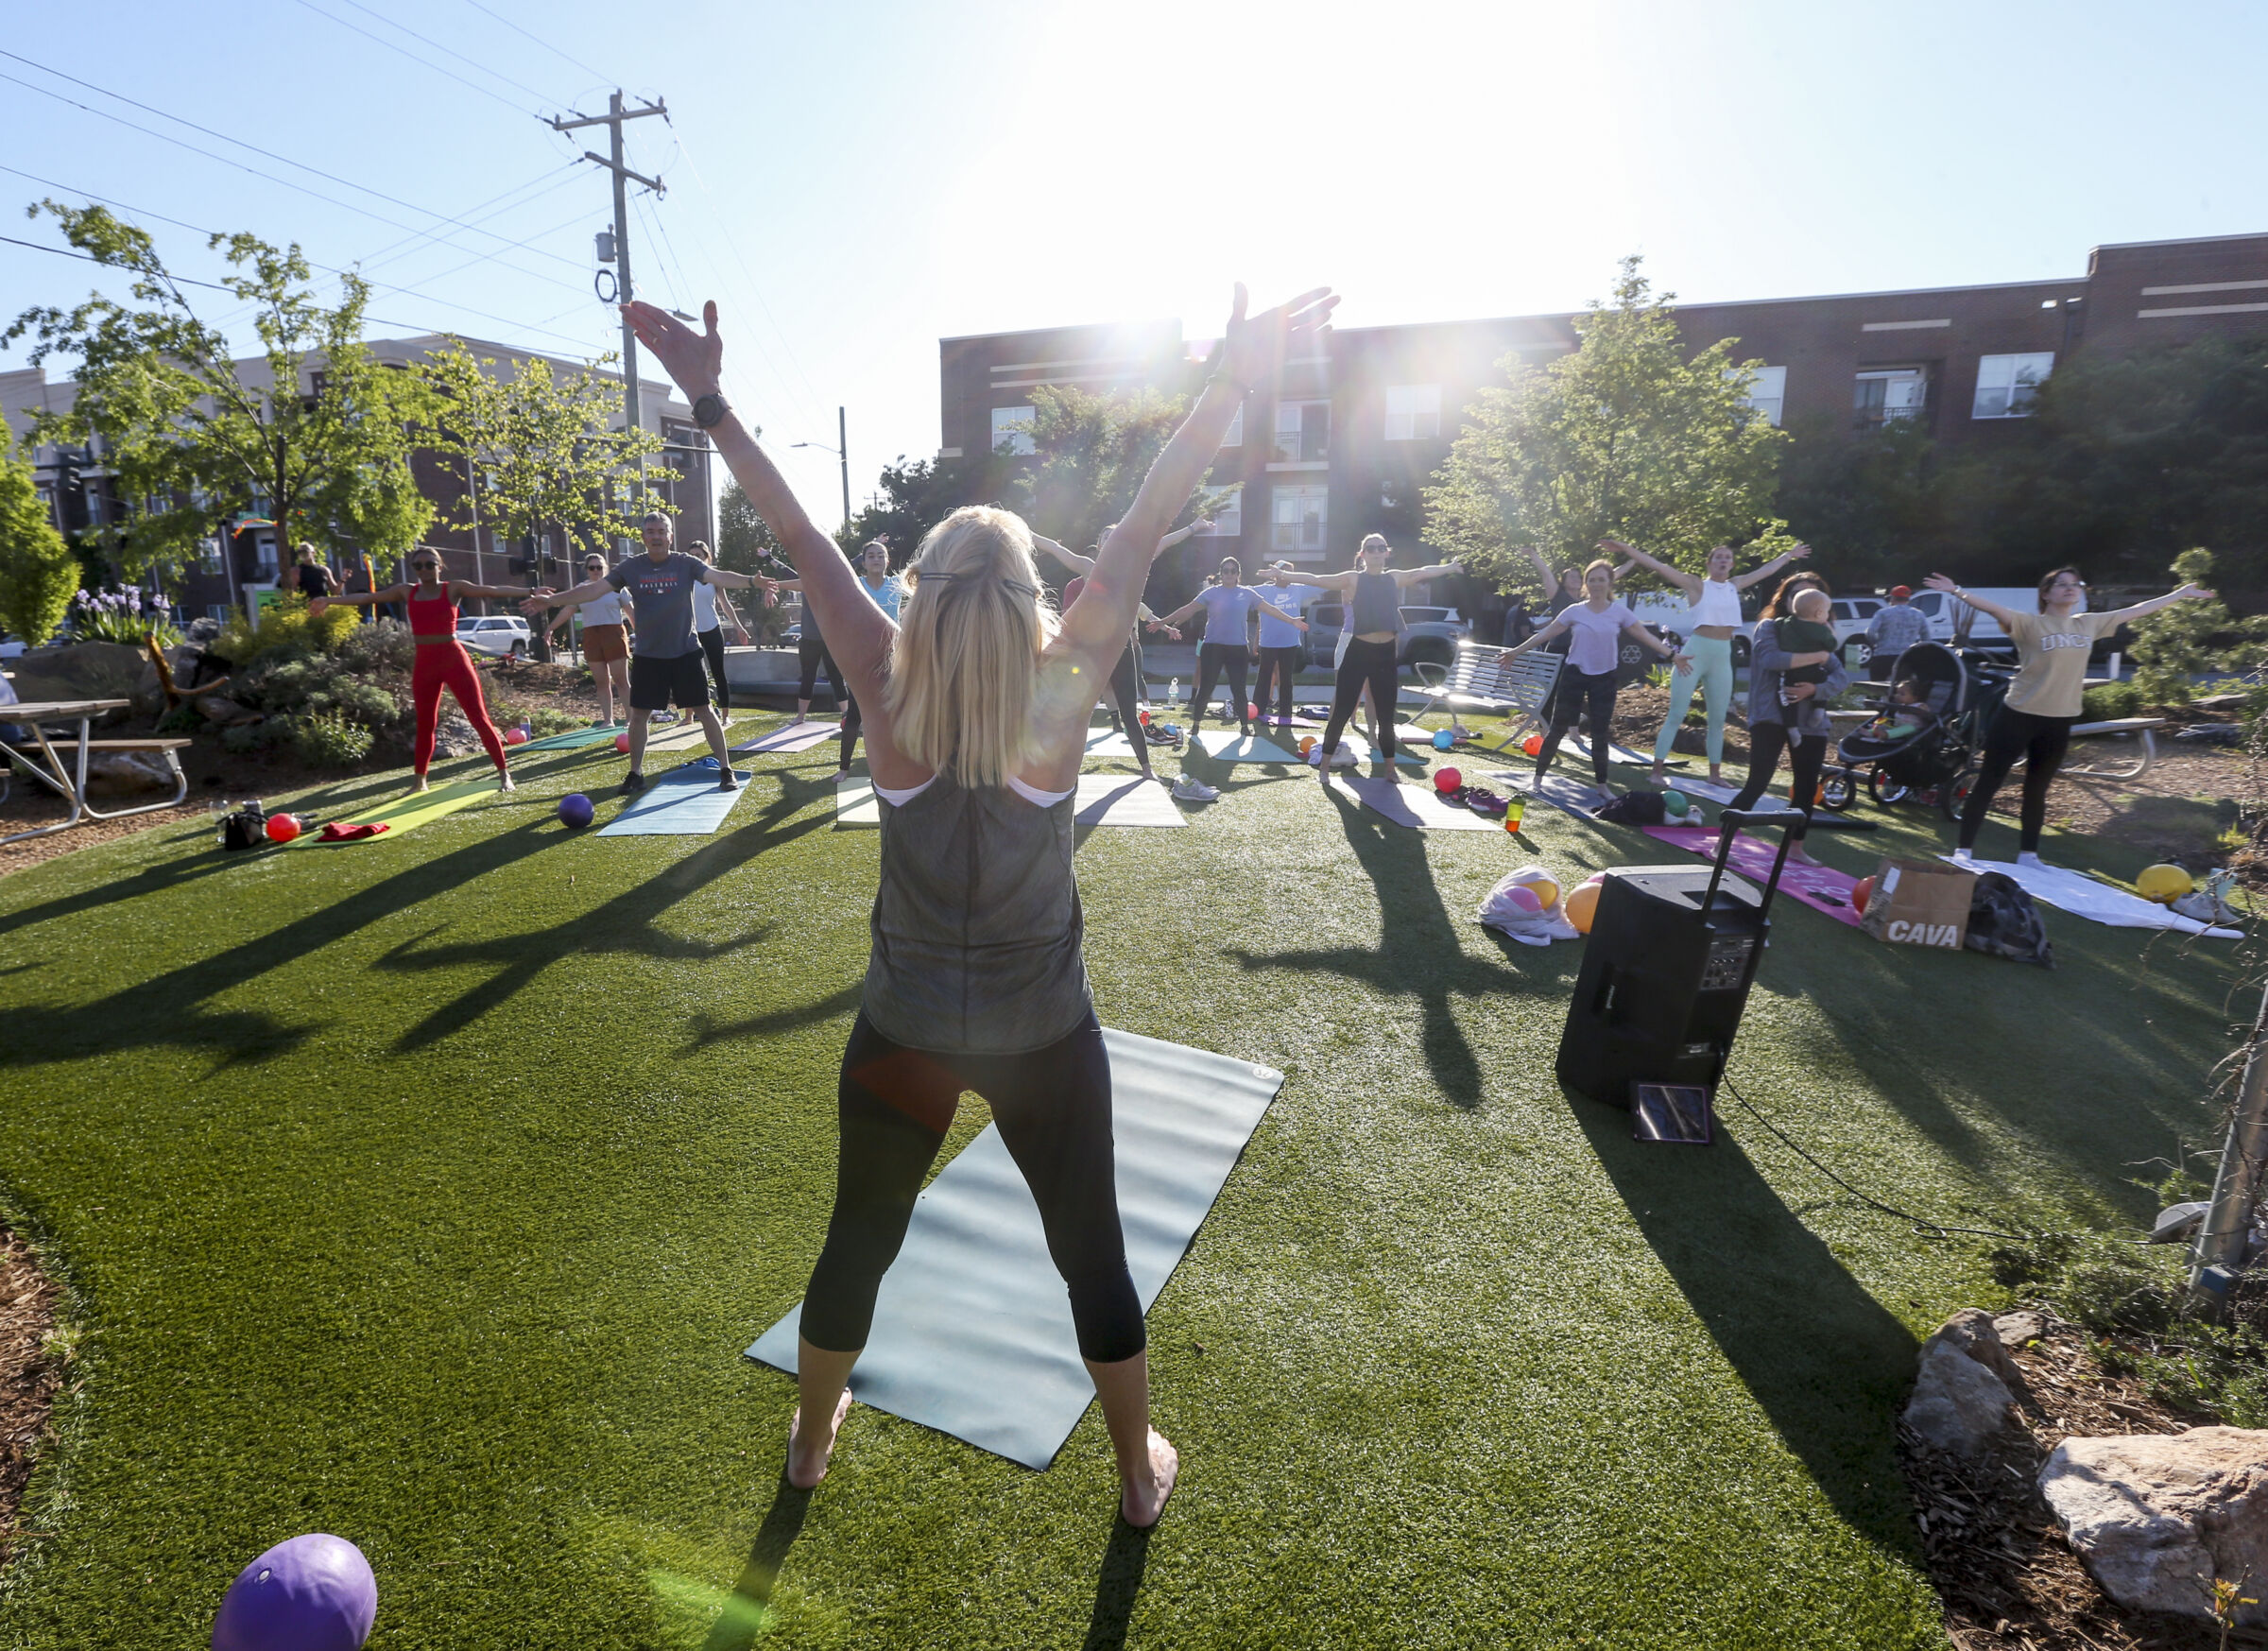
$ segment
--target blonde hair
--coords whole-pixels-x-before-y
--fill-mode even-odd
[[[1831,599],[1826,590],[1816,585],[1811,585],[1797,591],[1790,598],[1790,611],[1796,617],[1803,617],[1802,604],[1806,597],[1813,596],[1818,597],[1821,605],[1827,607],[1831,614]]]
[[[1615,571],[1613,562],[1602,558],[1593,560],[1582,570],[1586,582],[1590,573],[1603,569],[1607,573],[1610,584],[1613,580]]]
[[[967,507],[954,511],[928,533],[906,574],[911,586],[892,649],[885,693],[893,740],[906,757],[968,787],[997,787],[1036,752],[1033,723],[1040,654],[1057,633],[1057,615],[1042,598],[1029,528],[1018,515],[995,507]]]

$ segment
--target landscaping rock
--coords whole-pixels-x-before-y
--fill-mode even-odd
[[[2222,723],[2200,723],[2179,730],[2174,737],[2179,740],[2198,743],[2230,745],[2242,744],[2245,737],[2245,730],[2242,725]]]
[[[2046,1316],[2037,1311],[2020,1310],[1994,1316],[1993,1323],[1995,1332],[2003,1349],[2012,1350],[2045,1336],[2047,1329]]]
[[[2208,1201],[2189,1201],[2172,1205],[2161,1211],[2154,1225],[2150,1242],[2155,1244],[2183,1242],[2194,1236],[2209,1208]]]
[[[112,751],[93,754],[89,762],[89,789],[119,794],[158,789],[172,791],[176,783],[172,771],[161,756],[135,752]]]
[[[1988,1314],[1971,1308],[1956,1315],[1923,1345],[1916,1385],[1902,1416],[1907,1425],[1925,1444],[1963,1457],[1982,1454],[2004,1427],[2016,1403],[2012,1386],[2020,1380]]]
[[[2125,1607],[2210,1619],[2211,1583],[2216,1576],[2248,1584],[2268,1575],[2268,1431],[2203,1426],[2180,1434],[2069,1438],[2056,1448],[2039,1472],[2038,1486],[2073,1548],[2105,1592]],[[2268,1623],[2268,1608],[2258,1602],[2240,1608],[2239,1623],[2254,1625]]]
[[[112,698],[143,701],[158,693],[156,671],[143,649],[122,644],[87,642],[26,651],[12,665],[18,697],[27,702]],[[126,720],[130,712],[123,709],[105,714],[98,721],[106,724]]]
[[[221,727],[262,720],[262,714],[225,695],[208,694],[194,699],[195,708],[209,722]]]

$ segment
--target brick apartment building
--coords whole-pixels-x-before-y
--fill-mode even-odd
[[[485,584],[559,583],[580,578],[561,531],[549,530],[526,540],[506,541],[483,525],[477,531],[445,525],[462,514],[469,479],[462,458],[421,448],[411,464],[419,490],[439,511],[425,542],[442,552],[445,574]],[[282,528],[250,522],[266,512],[245,512],[217,527],[199,559],[161,580],[186,620],[221,617],[260,590],[275,587],[291,559],[291,543]],[[714,540],[710,443],[670,385],[640,377],[642,422],[667,444],[650,478],[677,516],[679,540]],[[34,451],[35,476],[58,526],[67,533],[129,521],[132,508],[92,457],[43,445]],[[38,368],[0,373],[0,420],[22,440],[38,410],[68,408],[77,390],[73,381],[50,381]],[[425,335],[408,338],[370,340],[369,347],[381,364],[404,367],[429,357],[450,342],[444,335]],[[579,370],[582,364],[471,338],[463,340],[474,354],[506,363],[542,359],[558,370]],[[238,361],[239,376],[248,387],[266,391],[268,383],[265,357]],[[335,571],[359,569],[358,546],[324,544]],[[378,569],[382,583],[402,576],[399,563]],[[363,589],[358,570],[351,581]]]
[[[1762,360],[1752,404],[1774,422],[1822,435],[1912,419],[1945,445],[1988,449],[2026,415],[2034,387],[2077,352],[2120,352],[2268,329],[2268,233],[2098,247],[2081,277],[1977,286],[1681,305],[1675,317],[1692,350],[1737,337],[1735,358]],[[1221,514],[1206,551],[1344,568],[1364,533],[1381,530],[1416,552],[1417,490],[1440,465],[1480,387],[1503,382],[1500,363],[1510,353],[1538,364],[1575,349],[1574,315],[1555,315],[1334,330],[1327,354],[1290,363],[1275,398],[1246,403],[1212,472],[1211,486],[1236,488],[1235,506]],[[1192,390],[1210,340],[1185,341],[1177,322],[1090,325],[949,338],[940,341],[942,457],[1021,442],[1035,387],[1068,384],[1095,394],[1152,387],[1171,394]]]

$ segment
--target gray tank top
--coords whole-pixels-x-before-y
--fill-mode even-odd
[[[1092,1010],[1081,950],[1084,919],[1073,868],[1074,796],[1043,809],[1006,788],[966,789],[944,774],[902,807],[878,800],[882,824],[881,877],[871,920],[872,948],[865,986],[864,1009],[875,1029],[901,1045],[936,1052],[1016,1054],[1044,1047],[1072,1033]]]
[[[1400,631],[1401,628],[1399,600],[1400,588],[1393,576],[1357,573],[1355,581],[1349,626],[1349,633],[1357,636],[1381,631]]]

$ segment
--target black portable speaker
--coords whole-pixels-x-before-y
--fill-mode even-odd
[[[1633,1083],[1696,1085],[1713,1089],[1729,1055],[1769,931],[1768,911],[1790,844],[1803,835],[1804,816],[1791,809],[1765,814],[1722,813],[1723,837],[1714,866],[1621,867],[1606,873],[1557,1057],[1556,1073],[1567,1087],[1601,1102],[1629,1107]],[[1761,893],[1743,882],[1724,882],[1725,865],[1736,825],[1753,824],[1787,826],[1770,880]]]

